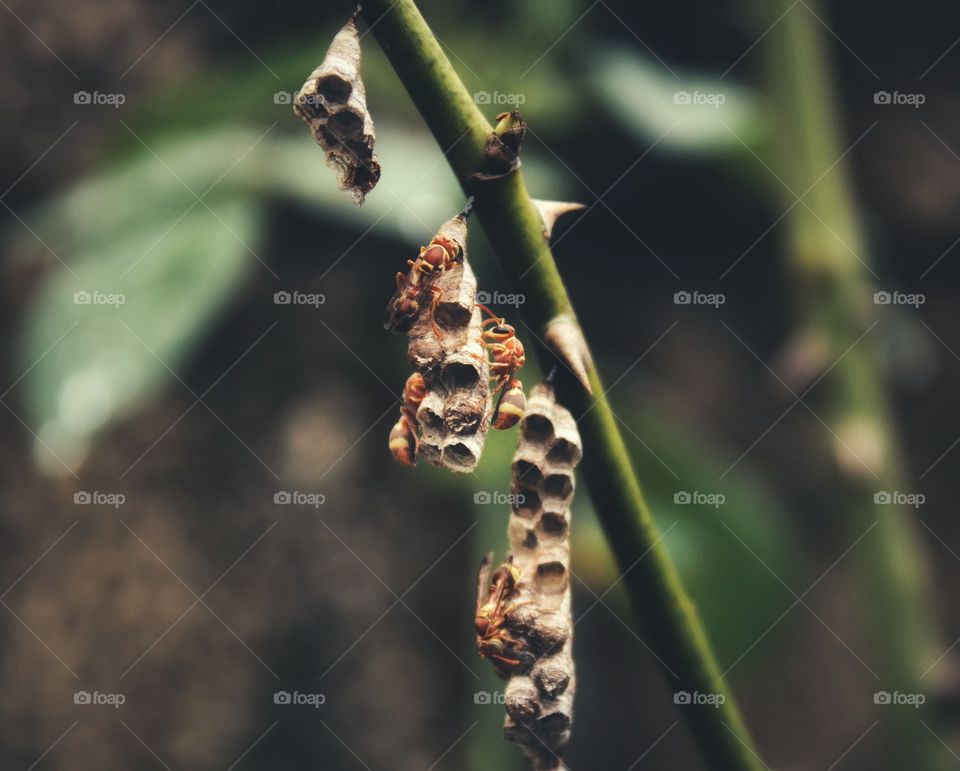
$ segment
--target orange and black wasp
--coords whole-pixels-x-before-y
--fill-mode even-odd
[[[416,260],[407,260],[409,268],[407,273],[398,272],[396,276],[397,290],[389,302],[384,326],[386,330],[407,333],[429,302],[431,322],[435,335],[440,336],[433,315],[441,296],[441,290],[434,285],[436,278],[444,271],[463,260],[464,254],[462,245],[438,233],[426,247],[421,247]],[[471,197],[457,218],[464,222],[472,211],[474,199]]]
[[[396,277],[397,283],[397,290],[388,305],[384,326],[387,330],[403,333],[408,332],[420,315],[421,311],[428,306],[435,335],[439,333],[433,318],[433,314],[441,296],[441,290],[432,284],[436,277],[462,259],[462,250],[458,244],[442,236],[437,236],[425,247],[421,247],[418,257],[414,260],[408,260],[409,269],[408,273],[398,272]]]
[[[508,602],[515,593],[522,573],[513,563],[513,555],[508,555],[505,561],[491,573],[493,553],[489,552],[482,560],[478,574],[475,626],[477,637],[477,646],[479,658],[490,658],[497,672],[503,677],[509,676],[512,668],[533,664],[533,656],[522,641],[513,636],[506,627],[508,617],[522,602]]]
[[[514,327],[506,323],[505,318],[497,317],[487,306],[477,303],[479,307],[491,317],[482,322],[482,336],[484,345],[491,353],[491,377],[497,381],[492,395],[499,395],[491,419],[491,423],[495,429],[508,429],[515,425],[522,417],[526,406],[526,401],[521,381],[515,375],[525,365],[525,355],[523,345],[517,337]]]
[[[404,387],[399,419],[392,429],[389,436],[389,448],[395,460],[402,465],[410,467],[415,466],[419,442],[416,431],[416,413],[426,394],[426,386],[422,373],[414,372],[408,379]]]

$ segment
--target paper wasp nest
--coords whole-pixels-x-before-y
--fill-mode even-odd
[[[446,222],[436,234],[461,245],[463,258],[438,275],[434,285],[441,291],[432,322],[429,310],[423,311],[409,331],[408,359],[424,377],[426,394],[416,413],[419,442],[419,457],[434,465],[461,472],[470,472],[476,467],[482,452],[488,427],[489,362],[481,336],[481,314],[475,302],[477,282],[466,256],[466,222],[460,215]]]
[[[359,206],[367,195],[379,181],[381,169],[374,151],[375,133],[371,117],[367,109],[365,89],[360,73],[361,50],[355,20],[353,16],[334,38],[322,63],[310,74],[294,101],[294,112],[307,122],[315,140],[325,151],[328,165],[336,172],[340,188]]]
[[[532,390],[521,425],[520,440],[512,465],[514,503],[508,530],[514,564],[523,575],[510,602],[517,604],[508,621],[511,632],[524,641],[536,660],[527,673],[510,676],[505,693],[506,716],[504,737],[521,745],[537,771],[564,767],[558,755],[570,736],[575,679],[572,651],[572,621],[569,558],[570,515],[574,489],[574,468],[582,456],[582,446],[576,423],[569,411],[556,402],[552,387],[541,383]]]

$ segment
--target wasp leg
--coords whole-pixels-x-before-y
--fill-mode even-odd
[[[504,387],[505,383],[498,379],[498,383],[491,395],[491,399],[498,394],[495,404],[488,417],[491,424],[495,423],[503,400],[507,393],[507,389]]]
[[[494,318],[488,318],[483,320],[481,324],[481,328],[488,326],[500,326],[506,324],[506,319],[504,318],[492,317]],[[491,334],[491,330],[484,330],[484,334]]]
[[[435,312],[442,296],[442,290],[438,287],[431,287],[431,292],[433,295],[433,300],[430,307],[430,320],[432,329],[435,336],[439,341],[441,337],[439,328],[435,320]]]
[[[534,600],[523,600],[511,604],[503,609],[503,615],[506,616],[510,614],[517,608],[526,605],[532,604]]]
[[[505,324],[505,319],[497,316],[485,305],[481,303],[476,303],[476,307],[478,307],[490,316],[490,318],[483,321],[483,325],[494,322],[495,321],[497,325],[501,325]]]
[[[491,375],[491,379],[496,379],[497,383],[490,395],[491,400],[496,400],[494,407],[486,414],[485,419],[489,422],[495,420],[502,400],[507,391],[504,388],[506,381],[501,376],[495,375]],[[495,368],[497,364],[491,364],[491,371]]]

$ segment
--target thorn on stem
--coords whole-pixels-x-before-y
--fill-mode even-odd
[[[589,394],[594,395],[589,380],[589,373],[593,366],[592,358],[581,328],[574,317],[570,314],[561,314],[547,324],[544,339],[551,351],[563,362]]]

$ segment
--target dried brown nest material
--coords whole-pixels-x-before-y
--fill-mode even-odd
[[[471,176],[473,180],[480,181],[488,181],[502,178],[520,168],[520,150],[526,127],[519,111],[502,112],[496,116],[497,123],[493,131],[489,136],[486,143],[482,168]]]
[[[520,440],[512,465],[514,501],[508,531],[517,582],[510,599],[506,623],[509,633],[534,660],[531,667],[529,657],[522,666],[507,669],[505,737],[521,745],[536,771],[564,767],[559,755],[570,737],[575,680],[572,646],[573,630],[570,581],[570,517],[575,483],[574,470],[582,455],[582,446],[576,423],[569,411],[557,403],[552,387],[542,383],[532,390],[521,425]]]
[[[417,456],[434,465],[461,472],[471,472],[479,462],[488,428],[489,362],[481,337],[481,314],[475,303],[476,279],[467,259],[465,217],[458,215],[444,224],[430,243],[445,243],[456,259],[429,277],[420,292],[420,311],[408,332],[409,338],[408,357],[415,370],[423,376],[425,392],[414,413],[418,439]],[[410,278],[417,277],[417,265],[411,267]]]
[[[358,205],[362,205],[365,197],[379,181],[381,170],[374,151],[375,133],[371,117],[367,109],[365,88],[360,73],[361,52],[355,17],[351,18],[334,38],[322,63],[310,74],[294,101],[294,111],[308,123],[315,141],[325,150],[328,165],[335,171],[340,188]]]

